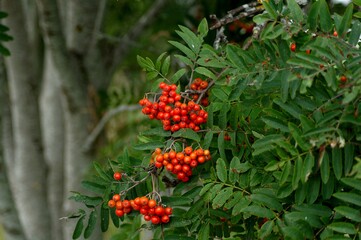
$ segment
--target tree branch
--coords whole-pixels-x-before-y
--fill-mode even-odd
[[[95,141],[102,131],[109,120],[116,115],[122,112],[129,111],[133,111],[141,108],[140,107],[137,103],[136,105],[121,105],[116,108],[112,109],[105,114],[102,118],[98,124],[87,138],[84,145],[83,146],[83,151],[86,152],[90,150]]]

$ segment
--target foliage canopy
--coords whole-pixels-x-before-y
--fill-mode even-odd
[[[155,229],[154,239],[268,239],[361,239],[361,147],[361,118],[359,114],[361,107],[361,53],[359,46],[361,27],[360,22],[353,18],[354,5],[350,4],[343,15],[331,15],[325,0],[314,2],[306,16],[294,0],[276,2],[272,1],[262,3],[267,11],[254,17],[254,21],[261,26],[260,32],[252,37],[248,48],[242,48],[236,44],[228,44],[216,49],[202,41],[209,31],[206,20],[201,21],[196,34],[182,25],[176,32],[182,40],[168,42],[180,51],[171,58],[163,53],[156,61],[138,56],[139,65],[146,71],[148,79],[153,83],[152,92],[157,91],[159,82],[175,83],[185,94],[195,78],[207,79],[210,86],[207,90],[210,105],[205,108],[208,114],[208,120],[198,132],[191,130],[172,132],[163,130],[160,124],[139,134],[139,143],[116,160],[110,161],[106,167],[94,163],[97,174],[92,180],[82,182],[85,187],[100,196],[91,197],[76,193],[71,199],[84,203],[93,210],[88,219],[88,225],[83,223],[86,218],[83,210],[72,216],[79,218],[73,238],[79,237],[84,229],[84,236],[88,237],[97,219],[99,207],[102,230],[106,231],[111,220],[116,227],[129,230],[115,235],[114,239],[123,237],[136,238],[139,234],[135,226]],[[151,170],[150,157],[155,148],[174,148],[181,151],[184,147],[181,142],[211,150],[212,160],[196,168],[189,182],[179,183],[162,170]],[[132,213],[120,219],[106,206],[113,193],[123,193],[122,198],[132,199],[156,191],[162,194],[162,203],[174,207],[170,223],[160,226],[141,225],[139,214]],[[111,176],[119,169],[131,179],[115,182]],[[184,67],[174,72],[170,71],[171,61],[180,61]],[[154,181],[160,184],[154,189]],[[295,49],[289,49],[292,44],[296,45]],[[149,175],[154,177],[143,181]]]

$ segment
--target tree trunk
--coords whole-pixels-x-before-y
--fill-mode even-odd
[[[45,59],[42,89],[40,99],[41,118],[43,142],[44,142],[44,155],[45,161],[49,167],[48,170],[48,193],[49,209],[51,214],[52,236],[52,240],[63,240],[63,235],[62,228],[59,219],[65,215],[62,210],[63,196],[64,170],[64,119],[58,83],[60,77],[53,63],[49,53],[46,51]]]
[[[14,40],[8,43],[7,46],[12,54],[11,56],[6,58],[6,64],[9,82],[13,132],[14,140],[14,170],[13,177],[14,181],[11,182],[16,205],[19,212],[19,217],[27,239],[46,240],[50,239],[50,220],[47,203],[46,192],[46,167],[42,153],[42,143],[41,138],[39,113],[37,97],[38,93],[38,85],[31,59],[30,49],[26,29],[24,29],[25,23],[20,1],[15,1],[5,0],[3,3],[3,9],[10,15],[6,19],[5,23],[10,29],[9,34],[13,36]]]
[[[8,87],[7,86],[4,65],[3,60],[0,56],[0,127],[0,175],[0,222],[3,227],[5,239],[10,240],[21,240],[25,239],[21,226],[17,211],[14,202],[13,196],[10,188],[10,184],[8,178],[10,167],[5,163],[10,161],[13,157],[13,142],[11,128],[12,130],[8,95],[7,91]]]

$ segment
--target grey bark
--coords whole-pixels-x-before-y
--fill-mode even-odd
[[[7,46],[13,54],[5,59],[9,81],[12,121],[14,141],[14,173],[12,177],[16,180],[11,182],[14,198],[19,214],[20,222],[23,227],[26,238],[35,240],[50,239],[50,219],[47,205],[46,190],[46,166],[43,157],[38,104],[37,100],[38,84],[34,70],[28,50],[30,49],[27,33],[25,28],[25,21],[20,1],[15,1],[5,0],[3,3],[3,9],[10,14],[4,23],[10,28],[9,34],[13,36],[14,40],[8,43]]]
[[[59,219],[64,216],[62,209],[63,196],[64,166],[64,119],[59,87],[60,76],[56,69],[48,52],[46,52],[45,57],[43,80],[42,88],[40,98],[41,121],[42,127],[42,134],[44,146],[44,157],[48,167],[48,176],[47,180],[48,184],[48,196],[49,208],[51,216],[52,236],[52,240],[59,240],[63,239],[62,227]]]
[[[17,210],[14,204],[14,200],[12,194],[8,177],[11,168],[7,167],[6,161],[10,163],[13,156],[13,142],[11,128],[11,121],[8,96],[6,79],[4,65],[3,60],[0,56],[0,127],[0,190],[0,222],[3,227],[5,239],[10,240],[25,240],[21,226]]]

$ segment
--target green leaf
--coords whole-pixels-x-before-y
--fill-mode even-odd
[[[264,123],[270,127],[276,129],[278,129],[283,132],[289,132],[289,128],[284,123],[284,122],[276,118],[266,116],[261,118]]]
[[[233,207],[232,212],[232,216],[235,216],[241,213],[243,210],[245,208],[251,203],[249,199],[244,197]]]
[[[103,194],[106,188],[105,186],[98,183],[93,182],[89,181],[85,181],[85,180],[81,182],[81,185],[86,189],[95,193],[102,194]]]
[[[343,183],[353,188],[353,189],[357,189],[357,190],[361,191],[361,181],[360,179],[350,178],[342,178],[341,181]]]
[[[328,6],[328,5],[325,0],[320,0],[320,7],[319,11],[320,23],[321,30],[324,32],[329,32],[331,31],[333,26],[332,25],[332,21],[330,13]]]
[[[281,204],[277,199],[276,197],[272,197],[265,194],[259,193],[254,193],[250,195],[251,200],[254,202],[264,206],[271,209],[278,211],[282,211],[283,208]]]
[[[213,138],[213,131],[209,131],[205,134],[204,139],[204,141],[202,145],[204,149],[208,149],[209,148]]]
[[[226,165],[223,159],[221,158],[220,157],[217,161],[216,165],[216,169],[218,180],[219,178],[222,182],[226,182],[227,180],[227,170]]]
[[[6,12],[0,11],[0,19],[7,17],[8,15]]]
[[[97,213],[94,209],[90,214],[88,221],[88,224],[86,228],[85,229],[84,234],[84,238],[86,239],[90,237],[95,227],[97,219]]]
[[[337,147],[336,147],[332,149],[332,163],[333,171],[337,180],[339,180],[341,178],[343,170],[343,162],[341,149]]]
[[[111,176],[110,176],[104,171],[99,163],[94,161],[93,164],[94,167],[99,176],[103,179],[107,181],[111,181],[113,180]]]
[[[259,232],[259,239],[266,239],[266,237],[270,235],[274,226],[274,221],[268,221],[264,223],[261,228]]]
[[[207,18],[203,18],[199,25],[198,26],[198,31],[200,35],[202,38],[206,36],[208,33],[208,23],[206,19]]]
[[[193,67],[194,66],[194,62],[190,59],[189,58],[182,55],[176,54],[174,54],[175,59],[176,58],[186,65]],[[181,70],[185,70],[184,67],[183,69],[179,69]]]
[[[116,215],[115,214],[115,209],[113,208],[111,209],[110,210],[110,216],[114,225],[114,226],[118,228],[120,224],[120,218]]]
[[[349,43],[354,46],[356,46],[360,38],[361,30],[361,23],[357,21],[356,20],[353,24],[349,38]]]
[[[238,181],[239,177],[239,171],[241,167],[240,159],[237,157],[233,157],[230,163],[229,176],[229,181],[233,184],[234,184]]]
[[[287,161],[283,168],[281,177],[280,182],[279,184],[282,185],[288,180],[288,177],[290,173],[291,167],[292,166],[291,161]]]
[[[292,58],[287,61],[287,63],[291,65],[295,65],[303,68],[315,70],[319,70],[319,65],[317,65],[310,63],[305,60],[296,58]]]
[[[181,30],[182,31],[177,31],[176,29],[176,33],[186,42],[188,46],[194,53],[198,54],[202,43],[200,39],[196,36],[194,32],[193,32],[188,28],[180,25],[179,27]]]
[[[168,74],[170,66],[170,56],[167,56],[164,61],[162,66],[161,71],[162,75],[166,76]]]
[[[242,198],[244,198],[243,193],[240,191],[236,191],[232,196],[231,200],[230,198],[229,201],[223,206],[227,209],[230,209],[234,207],[237,203],[241,201]]]
[[[270,210],[266,208],[260,206],[256,204],[252,204],[252,205],[246,207],[241,211],[244,212],[245,212],[255,216],[268,218],[271,219],[275,216],[273,212]]]
[[[9,50],[2,45],[0,43],[0,54],[2,54],[4,56],[10,56],[11,54]]]
[[[137,150],[143,151],[146,150],[153,150],[157,148],[161,148],[164,147],[164,143],[159,141],[153,141],[155,142],[141,143],[133,146],[134,149]]]
[[[297,119],[299,119],[302,112],[301,113],[301,109],[300,109],[295,105],[288,104],[284,103],[279,99],[274,99],[273,103],[274,102],[276,104],[291,115],[292,116]]]
[[[294,0],[287,0],[287,4],[291,13],[291,17],[298,23],[302,23],[303,19],[304,20],[303,16],[304,14],[298,3]]]
[[[319,204],[303,204],[299,206],[295,206],[295,209],[304,213],[311,215],[315,215],[321,217],[327,218],[331,216],[332,214],[332,213],[331,209],[326,206]]]
[[[184,227],[189,225],[193,223],[192,222],[190,219],[188,219],[177,217],[172,217],[170,223],[169,222],[168,227],[173,228]]]
[[[298,187],[298,182],[300,181],[302,173],[303,167],[303,161],[301,157],[299,156],[298,156],[295,162],[294,171],[293,170],[292,181],[292,186],[294,190]]]
[[[223,130],[218,136],[217,142],[218,144],[218,150],[221,158],[226,159],[225,148],[225,141],[224,139],[225,133]]]
[[[220,88],[212,88],[211,91],[212,95],[213,95],[223,102],[226,101],[227,101],[228,97],[228,95]]]
[[[210,231],[210,227],[209,223],[202,225],[202,227],[201,227],[199,232],[198,237],[197,239],[202,240],[207,240],[209,239]]]
[[[329,153],[325,152],[321,161],[320,159],[321,164],[320,169],[322,182],[325,184],[328,182],[330,174],[330,167],[328,154]]]
[[[191,129],[187,128],[184,128],[172,134],[172,137],[177,138],[175,137],[179,137],[193,140],[197,142],[201,141],[200,140],[200,138],[198,134]]]
[[[345,155],[344,162],[344,175],[348,175],[352,168],[354,159],[354,146],[351,144],[346,144],[344,149],[344,157]]]
[[[320,178],[318,177],[314,177],[316,178],[311,178],[307,185],[307,193],[308,191],[307,197],[307,201],[309,204],[313,204],[317,199],[319,195],[320,191]]]
[[[154,136],[169,137],[171,136],[171,132],[170,131],[166,131],[162,128],[164,127],[155,127],[153,128],[152,128],[141,133],[142,135],[147,136]]]
[[[358,222],[361,222],[361,215],[360,210],[356,209],[346,206],[338,206],[334,208],[335,211],[340,214],[351,220]]]
[[[212,203],[212,208],[214,209],[221,208],[232,195],[233,193],[233,189],[232,187],[228,187],[223,189],[222,189],[213,200]]]
[[[72,239],[77,239],[81,236],[84,226],[84,221],[85,215],[83,216],[81,216],[78,221],[75,227],[72,237]]]
[[[194,52],[190,49],[184,45],[178,42],[174,41],[168,41],[169,43],[178,49],[182,52],[190,59],[194,61],[196,58],[196,56]]]
[[[289,237],[287,238],[285,239],[298,240],[303,240],[304,238],[301,232],[296,227],[290,226],[286,226],[288,227],[282,227],[281,229],[285,236]]]
[[[214,74],[214,73],[207,69],[208,68],[202,67],[197,67],[194,71],[198,73],[214,80],[217,78]]]
[[[297,125],[291,122],[289,122],[288,125],[288,127],[290,131],[292,136],[300,147],[301,147],[301,149],[305,151],[310,149],[311,147],[311,145],[302,138],[302,134],[301,130],[297,127]]]
[[[184,68],[183,68],[179,70],[170,78],[170,81],[173,83],[175,83],[179,81],[179,79],[188,71]]]
[[[341,21],[339,25],[340,26],[336,26],[338,35],[340,37],[345,37],[345,35],[350,27],[351,22],[352,18],[353,10],[353,5],[352,3],[348,5],[345,11]]]
[[[339,199],[348,203],[350,203],[361,207],[361,196],[360,194],[345,192],[336,192],[338,193],[334,193],[333,196]]]
[[[178,196],[163,196],[162,199],[162,203],[166,204],[164,205],[177,206],[186,206],[190,205],[193,201],[193,199],[188,197]]]
[[[356,234],[357,231],[356,230],[353,224],[344,222],[334,222],[329,225],[326,227],[334,231],[346,234]]]
[[[209,191],[209,189],[213,187],[215,184],[216,183],[209,183],[205,185],[202,189],[199,194],[201,196],[205,194],[205,193]]]
[[[299,53],[296,53],[296,57],[309,63],[315,64],[318,67],[320,64],[325,65],[328,63],[321,58],[317,57],[316,56],[312,54],[309,54],[302,52]]]
[[[283,185],[278,189],[277,193],[277,197],[281,199],[281,198],[285,198],[289,196],[293,191],[292,184],[288,183],[287,183]]]
[[[108,230],[109,224],[109,208],[102,206],[100,212],[101,210],[101,228],[102,232],[106,232]]]
[[[276,13],[276,9],[273,8],[269,3],[270,2],[264,1],[262,3],[267,12],[273,20],[277,20],[278,16],[277,11]]]
[[[81,202],[88,206],[92,206],[93,207],[98,205],[102,203],[103,199],[100,197],[94,196],[96,197],[92,197],[80,194],[80,193],[72,191],[73,195],[68,198],[68,199],[73,200],[77,202]]]
[[[240,54],[237,52],[242,51],[239,47],[232,45],[230,45],[230,44],[226,46],[226,49],[227,57],[238,69],[242,70],[246,70],[247,68],[246,64],[244,60],[240,55]]]
[[[311,31],[313,31],[317,28],[318,22],[318,17],[320,9],[320,1],[315,1],[317,2],[313,2],[311,6],[309,13],[308,11],[308,16],[307,21]]]

